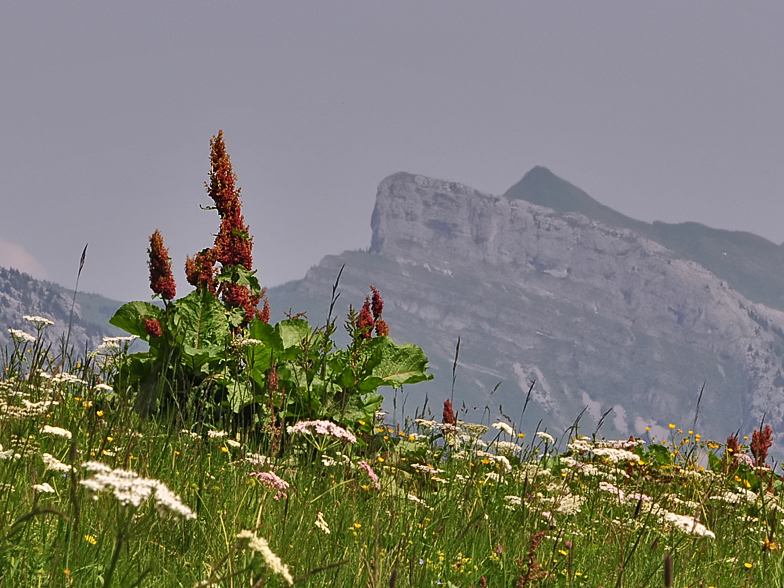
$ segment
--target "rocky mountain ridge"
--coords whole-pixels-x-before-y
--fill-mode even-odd
[[[34,335],[34,330],[28,322],[23,319],[25,315],[40,316],[52,320],[55,324],[45,330],[46,341],[59,353],[61,340],[64,341],[67,333],[73,299],[73,293],[58,285],[34,279],[29,275],[12,268],[0,268],[0,341],[0,347],[8,345],[10,341],[9,328],[20,329]],[[103,337],[119,335],[120,331],[107,322],[121,303],[95,294],[77,293],[69,342],[77,354],[94,349],[102,342]]]
[[[726,281],[698,263],[629,228],[608,225],[576,212],[559,211],[518,198],[490,195],[456,183],[399,172],[380,184],[372,219],[373,236],[369,252],[350,252],[326,257],[301,280],[270,290],[273,308],[313,309],[324,305],[340,266],[346,266],[340,283],[345,301],[360,305],[371,283],[380,288],[387,302],[386,318],[395,339],[419,343],[430,357],[437,380],[411,389],[409,402],[424,402],[423,392],[442,401],[449,395],[455,340],[462,339],[455,397],[467,407],[502,412],[517,420],[531,381],[536,381],[524,422],[565,430],[585,408],[581,426],[590,433],[610,409],[602,430],[604,434],[668,435],[668,422],[691,429],[700,388],[707,382],[698,417],[702,432],[720,439],[738,428],[748,432],[763,419],[778,431],[784,429],[784,376],[784,312],[743,296]],[[492,398],[490,394],[498,381],[504,382]]]

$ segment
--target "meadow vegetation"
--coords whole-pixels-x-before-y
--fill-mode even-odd
[[[764,423],[747,438],[734,433],[722,442],[702,438],[695,428],[672,423],[668,438],[602,439],[599,427],[586,436],[578,417],[571,428],[556,435],[518,422],[489,419],[490,411],[472,423],[445,399],[434,414],[426,405],[410,416],[383,412],[380,388],[396,389],[428,379],[426,356],[416,345],[395,343],[384,319],[382,294],[373,287],[358,311],[350,310],[344,324],[350,342],[343,348],[333,343],[337,320],[330,311],[324,326],[312,326],[302,314],[269,325],[269,307],[252,269],[251,236],[243,218],[233,172],[220,133],[211,142],[211,168],[207,189],[222,222],[214,244],[185,261],[191,292],[178,300],[163,236],[156,230],[150,238],[150,286],[164,306],[135,301],[122,307],[111,321],[130,335],[110,338],[84,357],[46,337],[49,318],[29,316],[27,330],[10,329],[12,344],[3,352],[0,388],[0,586],[215,586],[521,587],[781,586],[783,577],[780,534],[782,477],[766,462],[773,435]],[[133,339],[147,342],[147,350],[131,353]]]

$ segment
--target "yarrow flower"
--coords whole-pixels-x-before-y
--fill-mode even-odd
[[[24,315],[23,319],[35,325],[39,329],[54,325],[54,322],[49,319],[40,316],[36,316]]]
[[[70,472],[74,469],[71,465],[65,464],[61,462],[55,457],[48,453],[43,453],[42,458],[46,469],[58,472]]]
[[[330,534],[331,532],[327,523],[323,517],[323,513],[319,512],[316,519],[315,524],[317,528],[318,528],[326,534]]]
[[[44,425],[40,431],[43,434],[50,434],[70,439],[72,438],[72,433],[69,431],[63,428],[46,425]]]
[[[274,472],[256,472],[249,474],[264,485],[277,490],[277,491],[273,499],[277,501],[281,498],[287,499],[287,494],[283,491],[289,489],[289,483],[279,477]]]
[[[8,330],[11,335],[13,339],[23,343],[35,343],[36,339],[35,337],[21,330],[17,329],[9,328]]]
[[[356,443],[356,438],[352,433],[341,427],[331,422],[322,420],[315,420],[313,421],[300,421],[293,425],[288,426],[286,431],[290,434],[313,434],[325,437],[331,437],[336,440],[348,443]]]
[[[496,429],[504,432],[511,436],[514,436],[514,429],[508,424],[500,421],[493,424],[492,427]]]
[[[243,530],[237,536],[238,539],[248,539],[248,548],[260,554],[266,564],[274,574],[280,574],[288,585],[293,585],[294,581],[288,567],[271,549],[266,539],[259,537],[251,531]]]
[[[46,493],[55,493],[55,489],[48,483],[44,482],[45,483],[37,484],[33,485],[32,488],[34,491]]]
[[[546,442],[550,444],[554,444],[555,440],[552,435],[543,431],[539,431],[535,433],[537,434],[536,435]]]
[[[103,463],[91,461],[81,464],[84,469],[92,473],[92,477],[81,481],[80,484],[84,486],[96,494],[110,491],[122,505],[131,505],[136,508],[149,498],[154,498],[156,508],[161,516],[165,511],[172,512],[175,516],[188,519],[195,519],[196,515],[161,481],[153,479],[139,477],[136,472],[119,469],[113,469]]]
[[[357,463],[360,468],[364,470],[370,478],[374,484],[376,489],[380,489],[380,485],[378,481],[379,480],[378,476],[367,462],[362,460]]]

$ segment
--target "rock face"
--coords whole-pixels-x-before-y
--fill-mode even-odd
[[[342,298],[359,307],[371,283],[380,289],[386,301],[385,317],[394,339],[417,342],[430,357],[436,380],[412,388],[407,413],[427,394],[437,406],[451,393],[455,341],[462,339],[454,398],[468,410],[503,412],[519,422],[531,382],[536,380],[521,424],[532,428],[539,420],[557,434],[569,427],[584,409],[579,430],[590,434],[603,419],[601,435],[667,435],[669,422],[691,430],[701,387],[705,384],[696,427],[701,434],[721,440],[737,429],[750,432],[763,418],[778,432],[784,430],[784,313],[748,299],[699,264],[630,229],[603,224],[578,213],[560,212],[519,199],[485,194],[455,183],[402,173],[386,178],[380,185],[372,218],[373,236],[369,252],[351,252],[327,257],[302,280],[272,289],[272,308],[302,310],[326,309],[331,285],[342,264],[346,265],[341,281]]]
[[[33,326],[23,319],[24,315],[41,316],[56,323],[44,331],[47,343],[51,343],[53,352],[59,353],[66,336],[71,312],[72,298],[62,287],[35,279],[14,269],[0,268],[0,347],[10,344],[9,328],[21,329],[30,334],[36,334]],[[97,295],[79,293],[74,309],[69,346],[74,348],[76,356],[83,356],[85,348],[92,351],[101,343],[104,336],[111,336],[124,333],[108,324],[109,319],[122,304]]]

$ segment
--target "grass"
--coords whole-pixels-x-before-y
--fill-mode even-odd
[[[251,434],[226,423],[192,422],[174,409],[141,419],[132,409],[134,399],[104,386],[123,351],[121,343],[92,358],[54,357],[43,342],[45,326],[28,340],[14,338],[14,347],[5,352],[0,403],[0,586],[285,586],[289,577],[297,586],[618,587],[678,586],[701,587],[780,586],[784,581],[778,533],[781,520],[780,479],[770,468],[751,468],[723,450],[723,445],[672,425],[668,439],[617,441],[580,437],[576,426],[556,440],[545,432],[520,430],[512,423],[459,423],[455,426],[414,418],[392,423],[379,416],[372,433],[351,442],[328,435],[282,431],[273,452],[272,432]]]

